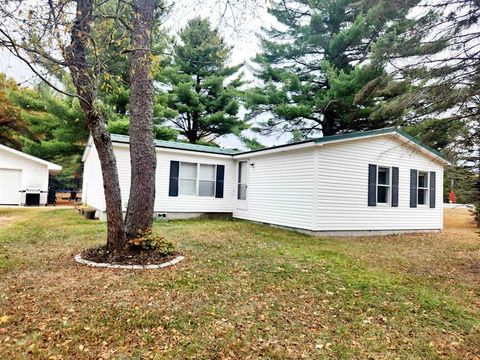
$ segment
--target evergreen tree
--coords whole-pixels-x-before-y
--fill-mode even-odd
[[[101,75],[101,87],[100,85],[98,96],[101,101],[101,109],[107,120],[107,127],[110,132],[125,135],[129,135],[130,114],[130,96],[131,78],[129,70],[130,64],[130,60],[129,53],[121,50],[129,47],[130,39],[130,33],[123,27],[116,27],[115,23],[101,21],[96,21],[95,31],[98,37],[103,33],[107,34],[116,40],[107,42],[108,46],[102,56],[105,60],[103,62],[104,66],[104,70]],[[162,104],[164,97],[160,94],[156,94],[154,101],[154,130],[156,139],[163,140],[176,140],[179,132],[167,125]],[[163,53],[167,45],[167,38],[164,32],[158,27],[153,30],[151,42],[152,52],[156,54]],[[156,56],[154,60],[157,64],[160,58]],[[114,4],[111,3],[106,5],[114,8]]]
[[[174,45],[174,56],[172,62],[164,69],[158,73],[157,80],[170,89],[162,102],[162,110],[163,118],[169,119],[186,139],[191,143],[196,143],[202,140],[211,141],[222,135],[239,132],[246,127],[245,122],[238,117],[240,92],[239,88],[243,83],[240,76],[235,76],[241,66],[230,67],[226,65],[231,49],[226,45],[216,29],[212,29],[208,20],[196,18],[189,22],[185,29],[180,34],[181,44]]]
[[[409,91],[395,97],[378,109],[376,116],[382,117],[387,113],[397,112],[401,108],[406,114],[405,121],[414,126],[424,128],[431,138],[443,138],[447,133],[451,159],[463,168],[463,172],[456,170],[454,174],[446,174],[456,177],[457,182],[470,185],[476,197],[477,211],[476,215],[478,226],[480,227],[480,159],[480,60],[479,56],[480,44],[478,40],[480,36],[480,5],[477,1],[460,0],[427,2],[423,5],[421,14],[410,21],[406,31],[390,38],[381,45],[391,59],[395,70],[390,76],[399,79]],[[470,181],[473,173],[476,177],[476,181]],[[462,173],[466,179],[458,178]]]
[[[406,90],[392,83],[381,92],[375,91],[388,80],[384,57],[378,51],[377,44],[396,30],[395,24],[404,18],[415,1],[352,0],[314,1],[291,0],[275,2],[271,12],[279,24],[270,30],[265,30],[266,35],[261,41],[263,52],[255,58],[260,68],[257,75],[265,84],[248,93],[247,106],[251,109],[250,118],[266,112],[270,114],[270,119],[261,123],[261,128],[264,133],[275,131],[290,132],[297,129],[305,138],[320,131],[325,135],[356,130],[365,130],[393,124],[403,113],[399,112],[380,118],[370,116],[382,101]]]
[[[43,83],[34,88],[20,87],[11,88],[8,94],[9,98],[20,110],[20,115],[23,121],[29,125],[30,133],[19,137],[22,144],[22,151],[37,157],[60,164],[63,168],[61,173],[55,177],[56,187],[78,189],[81,185],[82,165],[81,156],[89,134],[87,127],[83,119],[83,115],[78,102],[76,99],[58,96]]]

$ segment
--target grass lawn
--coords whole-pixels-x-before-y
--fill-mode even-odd
[[[474,359],[480,357],[480,238],[474,231],[472,222],[463,210],[449,210],[446,214],[446,230],[441,234],[424,234],[362,238],[322,239],[242,221],[217,221],[207,220],[162,222],[155,225],[155,230],[175,242],[187,259],[175,267],[162,270],[134,271],[94,269],[73,263],[73,255],[84,249],[104,242],[106,224],[84,219],[71,210],[25,209],[0,209],[0,358],[99,359],[197,358],[201,359],[312,358],[391,358],[406,359],[445,358]]]

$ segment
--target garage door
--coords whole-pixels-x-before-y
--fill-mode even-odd
[[[12,204],[17,205],[20,203],[21,193],[19,192],[21,189],[21,170],[0,169],[0,204]]]

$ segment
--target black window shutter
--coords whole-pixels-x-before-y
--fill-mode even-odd
[[[411,168],[410,173],[410,207],[412,208],[416,208],[417,206],[417,170]]]
[[[392,167],[392,193],[391,206],[394,207],[398,207],[399,197],[399,168],[397,167]]]
[[[368,169],[368,206],[376,206],[376,196],[377,176],[377,166],[374,164],[369,164]]]
[[[430,186],[429,193],[430,199],[429,204],[430,202],[430,208],[435,208],[436,206],[436,172],[432,171],[430,173]]]
[[[223,198],[224,188],[224,180],[225,166],[223,165],[217,165],[216,168],[216,180],[215,197],[218,198]]]
[[[179,161],[170,161],[170,169],[169,190],[169,196],[175,197],[178,196],[178,190],[179,170]]]

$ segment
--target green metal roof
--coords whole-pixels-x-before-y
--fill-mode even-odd
[[[434,149],[415,138],[398,128],[394,127],[387,127],[389,128],[384,128],[373,130],[358,132],[354,132],[350,133],[327,136],[320,138],[315,139],[315,143],[321,143],[342,140],[366,137],[385,134],[394,133],[398,134],[413,142],[418,145],[437,156],[443,159],[448,161],[444,155],[440,152]]]
[[[390,127],[373,130],[326,136],[319,138],[275,146],[256,150],[244,151],[201,145],[179,142],[156,140],[155,141],[156,146],[166,148],[190,151],[225,155],[229,156],[260,152],[262,151],[292,146],[304,143],[312,142],[317,143],[324,143],[354,139],[386,134],[397,134],[418,145],[426,150],[448,162],[448,161],[444,155],[438,151],[432,148],[396,127]],[[112,141],[122,143],[129,143],[129,136],[115,134],[111,134]]]
[[[267,150],[293,146],[295,145],[313,142],[318,144],[338,141],[358,139],[373,136],[387,134],[397,134],[418,145],[435,155],[441,158],[447,162],[449,162],[443,154],[411,136],[398,128],[394,127],[388,127],[379,129],[341,134],[326,136],[319,138],[275,146],[267,148],[247,151],[239,152],[234,155],[238,155],[259,152]]]
[[[348,133],[326,136],[319,138],[314,139],[315,143],[320,143],[333,141],[350,139],[366,137],[376,135],[391,133],[397,132],[397,129],[393,127],[383,128],[374,130],[362,131]]]
[[[214,154],[227,155],[231,155],[235,154],[239,152],[238,150],[228,149],[210,146],[193,144],[188,143],[178,142],[159,140],[155,140],[156,147],[168,148],[182,150],[210,153]],[[111,134],[111,138],[113,142],[125,143],[128,144],[129,142],[129,136],[116,134]]]

